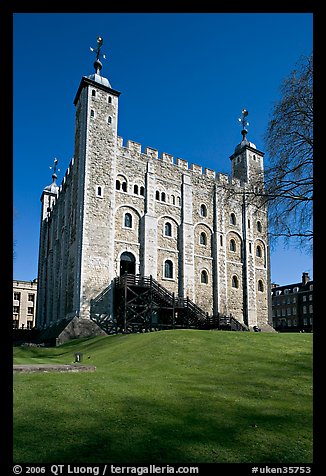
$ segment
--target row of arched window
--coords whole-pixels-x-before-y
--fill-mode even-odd
[[[239,288],[239,278],[235,275],[233,275],[231,281],[232,288],[237,289]],[[262,280],[258,280],[257,285],[257,289],[259,292],[263,292],[264,290],[264,285]]]
[[[113,119],[111,115],[108,115],[106,120],[107,122],[107,124],[111,125],[113,121]],[[93,109],[91,109],[90,114],[91,118],[93,118],[94,120],[95,116],[95,110]]]
[[[124,215],[123,223],[125,228],[133,228],[133,218],[131,213],[127,212]],[[169,237],[173,237],[173,228],[171,222],[164,222],[164,236]],[[205,232],[201,232],[199,236],[199,244],[203,246],[207,246],[207,235]],[[229,248],[231,252],[237,252],[237,244],[235,240],[231,237],[229,244]],[[263,257],[263,250],[261,245],[256,245],[256,256],[260,258]],[[251,242],[249,250],[251,253]]]
[[[97,96],[97,91],[94,89],[92,89],[91,93],[91,97],[94,98],[98,97]],[[108,104],[111,104],[112,102],[112,97],[113,96],[109,95],[108,94],[107,99]]]
[[[236,225],[237,223],[237,219],[234,213],[232,212],[230,215],[230,224],[232,225]],[[261,233],[262,231],[262,226],[261,221],[258,220],[256,223],[256,227],[257,231]],[[251,223],[249,218],[247,224],[248,228],[252,227],[251,226]]]
[[[173,279],[174,277],[174,266],[172,261],[167,259],[164,263],[164,278],[169,279]],[[200,273],[200,283],[203,284],[208,284],[209,282],[209,276],[207,271],[203,269]],[[232,288],[238,289],[239,287],[239,279],[236,275],[232,275],[231,282]],[[258,280],[257,283],[257,289],[260,293],[264,291],[264,285],[262,280]]]
[[[237,250],[237,245],[235,240],[233,239],[231,239],[229,244],[229,248],[231,252],[236,252]],[[263,257],[263,251],[261,245],[257,245],[256,248],[256,256],[260,258]],[[252,251],[252,245],[253,244],[249,243],[249,248],[250,254]]]
[[[127,189],[127,182],[123,179],[119,178],[121,179],[116,179],[116,190],[125,192],[129,191]],[[143,185],[139,186],[138,184],[134,184],[133,188],[133,192],[135,195],[139,195],[144,196],[145,194],[145,189]]]
[[[171,203],[169,204],[180,206],[181,204],[181,200],[180,196],[177,196],[173,194],[170,195],[170,201],[168,198],[167,194],[163,191],[156,190],[155,194],[155,198],[158,202],[159,201],[166,203]]]

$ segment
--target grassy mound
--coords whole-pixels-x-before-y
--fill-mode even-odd
[[[111,336],[72,341],[56,348],[14,348],[14,363],[72,363],[76,351],[83,352],[83,362],[97,366],[97,371],[88,373],[46,373],[14,374],[14,462],[61,463],[174,464],[227,462],[240,463],[308,463],[312,461],[312,334],[251,333],[210,331],[177,330],[124,336]]]

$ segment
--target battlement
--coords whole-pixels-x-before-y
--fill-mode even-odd
[[[202,166],[192,163],[191,162],[189,166],[189,162],[179,157],[174,158],[174,156],[163,151],[159,156],[158,150],[147,146],[142,150],[142,145],[134,141],[128,140],[125,145],[122,137],[118,137],[117,142],[118,148],[120,148],[122,154],[126,157],[130,157],[134,155],[137,159],[142,160],[158,160],[163,162],[180,168],[184,170],[187,170],[195,174],[207,177],[213,179],[217,179],[218,176],[214,170],[207,168],[202,169]]]

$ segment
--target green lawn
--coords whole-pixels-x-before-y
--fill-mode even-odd
[[[312,463],[312,334],[176,330],[124,336],[119,335],[72,341],[56,348],[14,348],[14,363],[73,363],[75,351],[83,352],[83,362],[97,366],[94,373],[14,373],[14,461],[18,463],[74,463],[167,464],[228,462],[237,463]]]

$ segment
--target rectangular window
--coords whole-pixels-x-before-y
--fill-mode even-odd
[[[28,307],[28,312],[27,310],[28,314],[33,314],[34,308],[32,307]]]
[[[19,306],[13,306],[13,313],[18,314],[19,314]]]
[[[20,300],[20,293],[19,292],[15,292],[14,295],[14,300]]]
[[[35,295],[33,294],[28,294],[28,301],[33,302],[34,302]]]

